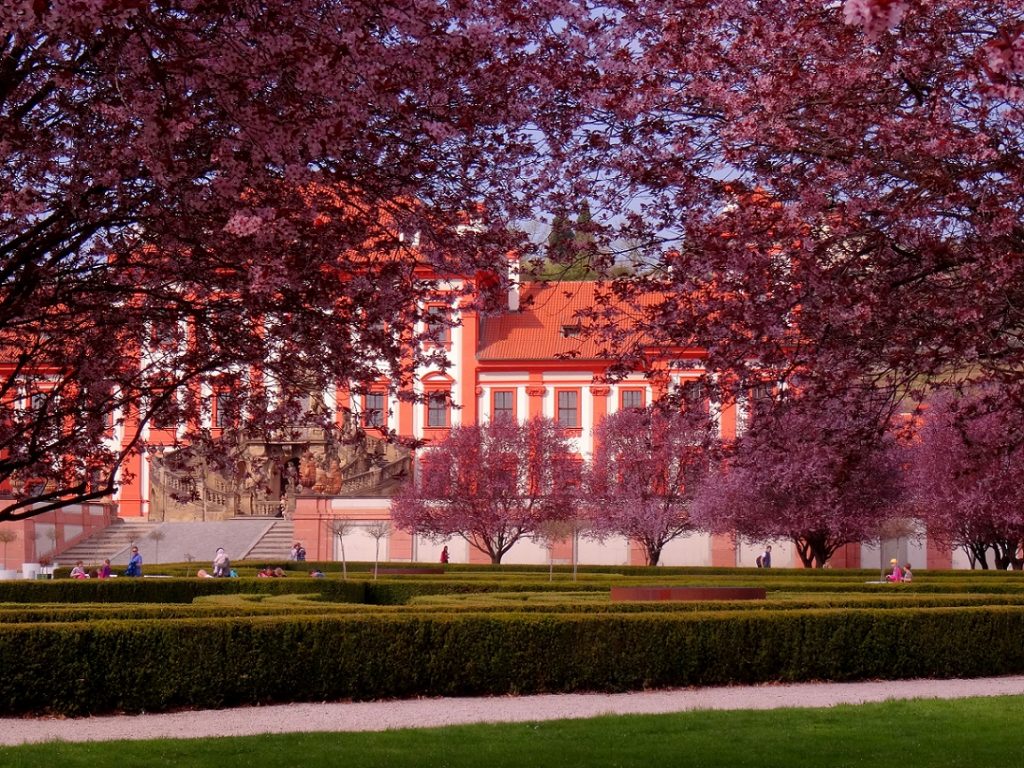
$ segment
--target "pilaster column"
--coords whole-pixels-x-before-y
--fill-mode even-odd
[[[529,419],[543,415],[543,399],[546,395],[547,391],[547,386],[532,384],[526,387],[526,392],[529,398]]]

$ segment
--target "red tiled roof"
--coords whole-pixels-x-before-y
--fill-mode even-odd
[[[596,282],[541,282],[524,284],[521,291],[520,303],[521,309],[481,318],[478,359],[487,361],[580,359],[591,360],[606,358],[605,344],[584,332],[579,335],[565,335],[565,327],[581,326],[585,329],[589,324],[580,317],[580,313],[599,308],[600,297],[609,295],[608,287]],[[630,324],[630,308],[613,298],[608,304],[609,312],[620,314],[622,324]]]

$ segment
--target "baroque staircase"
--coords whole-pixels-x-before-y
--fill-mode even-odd
[[[57,559],[61,564],[72,564],[80,560],[88,564],[98,564],[105,559],[118,560],[126,560],[126,552],[133,543],[142,542],[154,530],[159,527],[159,523],[138,519],[127,520],[117,517],[112,524],[96,534],[79,542],[59,555]]]
[[[294,524],[289,520],[280,519],[275,521],[273,525],[244,557],[245,560],[266,561],[279,561],[288,559],[294,542]]]

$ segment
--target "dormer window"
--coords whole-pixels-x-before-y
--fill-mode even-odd
[[[420,233],[418,230],[411,228],[404,228],[399,230],[398,235],[398,241],[409,247],[418,247],[420,243]]]
[[[578,324],[569,324],[561,326],[561,335],[565,338],[572,338],[579,337],[582,333],[582,327]]]

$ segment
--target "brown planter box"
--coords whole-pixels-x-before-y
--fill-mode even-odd
[[[612,587],[611,592],[611,601],[704,601],[727,600],[762,600],[766,598],[766,590],[762,588],[728,587]]]

